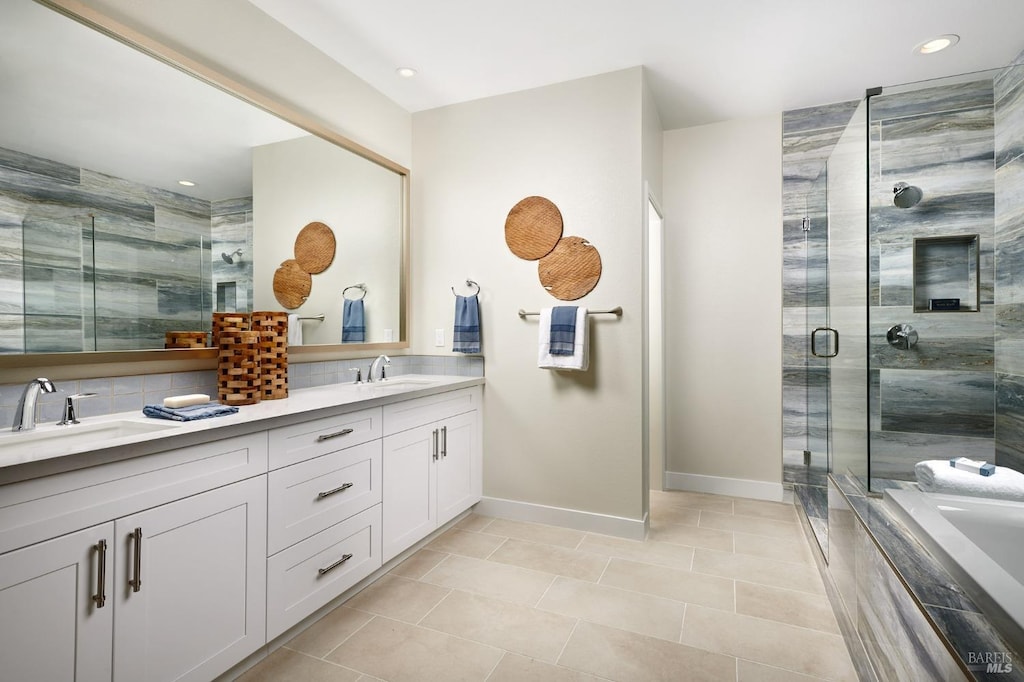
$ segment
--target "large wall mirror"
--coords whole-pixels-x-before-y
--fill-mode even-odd
[[[165,331],[209,330],[213,311],[286,310],[301,319],[303,349],[330,350],[325,344],[342,349],[343,298],[363,298],[366,344],[384,348],[406,346],[407,224],[408,171],[300,117],[290,109],[246,92],[208,69],[198,71],[168,50],[158,59],[95,28],[35,0],[3,0],[0,9],[0,255],[0,367],[68,362],[68,354],[93,353],[79,359],[91,363],[101,354],[132,361],[134,352],[164,348]],[[296,239],[304,226],[315,221],[328,226],[336,242],[329,267],[310,276],[311,288],[295,308],[288,308],[274,292],[274,275],[283,262],[294,259]],[[212,351],[167,351],[206,358]]]

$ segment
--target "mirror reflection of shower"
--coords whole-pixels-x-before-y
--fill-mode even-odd
[[[901,208],[910,208],[916,205],[921,201],[923,194],[921,189],[905,182],[897,182],[893,188],[893,202],[896,207]]]
[[[222,252],[221,257],[227,264],[231,265],[235,263],[235,258],[240,258],[243,252],[240,248],[231,254],[226,253]]]

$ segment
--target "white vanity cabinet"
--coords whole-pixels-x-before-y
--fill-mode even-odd
[[[0,556],[0,680],[211,680],[265,644],[266,432],[262,432],[15,483],[0,488],[0,548],[7,551]]]
[[[268,478],[267,637],[273,639],[334,599],[381,567],[381,407],[308,421],[270,431],[271,469]]]
[[[388,405],[384,409],[383,470],[383,560],[388,561],[480,500],[482,489],[482,456],[480,408],[481,394],[479,386]]]
[[[111,677],[111,641],[113,620],[112,575],[113,523],[108,523],[0,555],[0,680],[74,680],[84,682],[110,681]]]

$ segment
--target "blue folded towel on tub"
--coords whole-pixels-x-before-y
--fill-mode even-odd
[[[145,405],[143,409],[143,414],[149,417],[181,421],[190,421],[210,418],[237,413],[240,409],[235,406],[223,405],[216,402],[210,402],[192,406],[177,408],[170,408],[155,404]]]

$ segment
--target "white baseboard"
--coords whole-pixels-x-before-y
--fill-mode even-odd
[[[642,520],[637,520],[571,509],[497,498],[483,497],[473,510],[478,514],[513,520],[545,524],[636,540],[644,540],[646,533],[646,523]]]
[[[717,494],[771,501],[784,501],[784,486],[780,483],[675,472],[665,472],[665,488],[671,490],[679,490]]]

